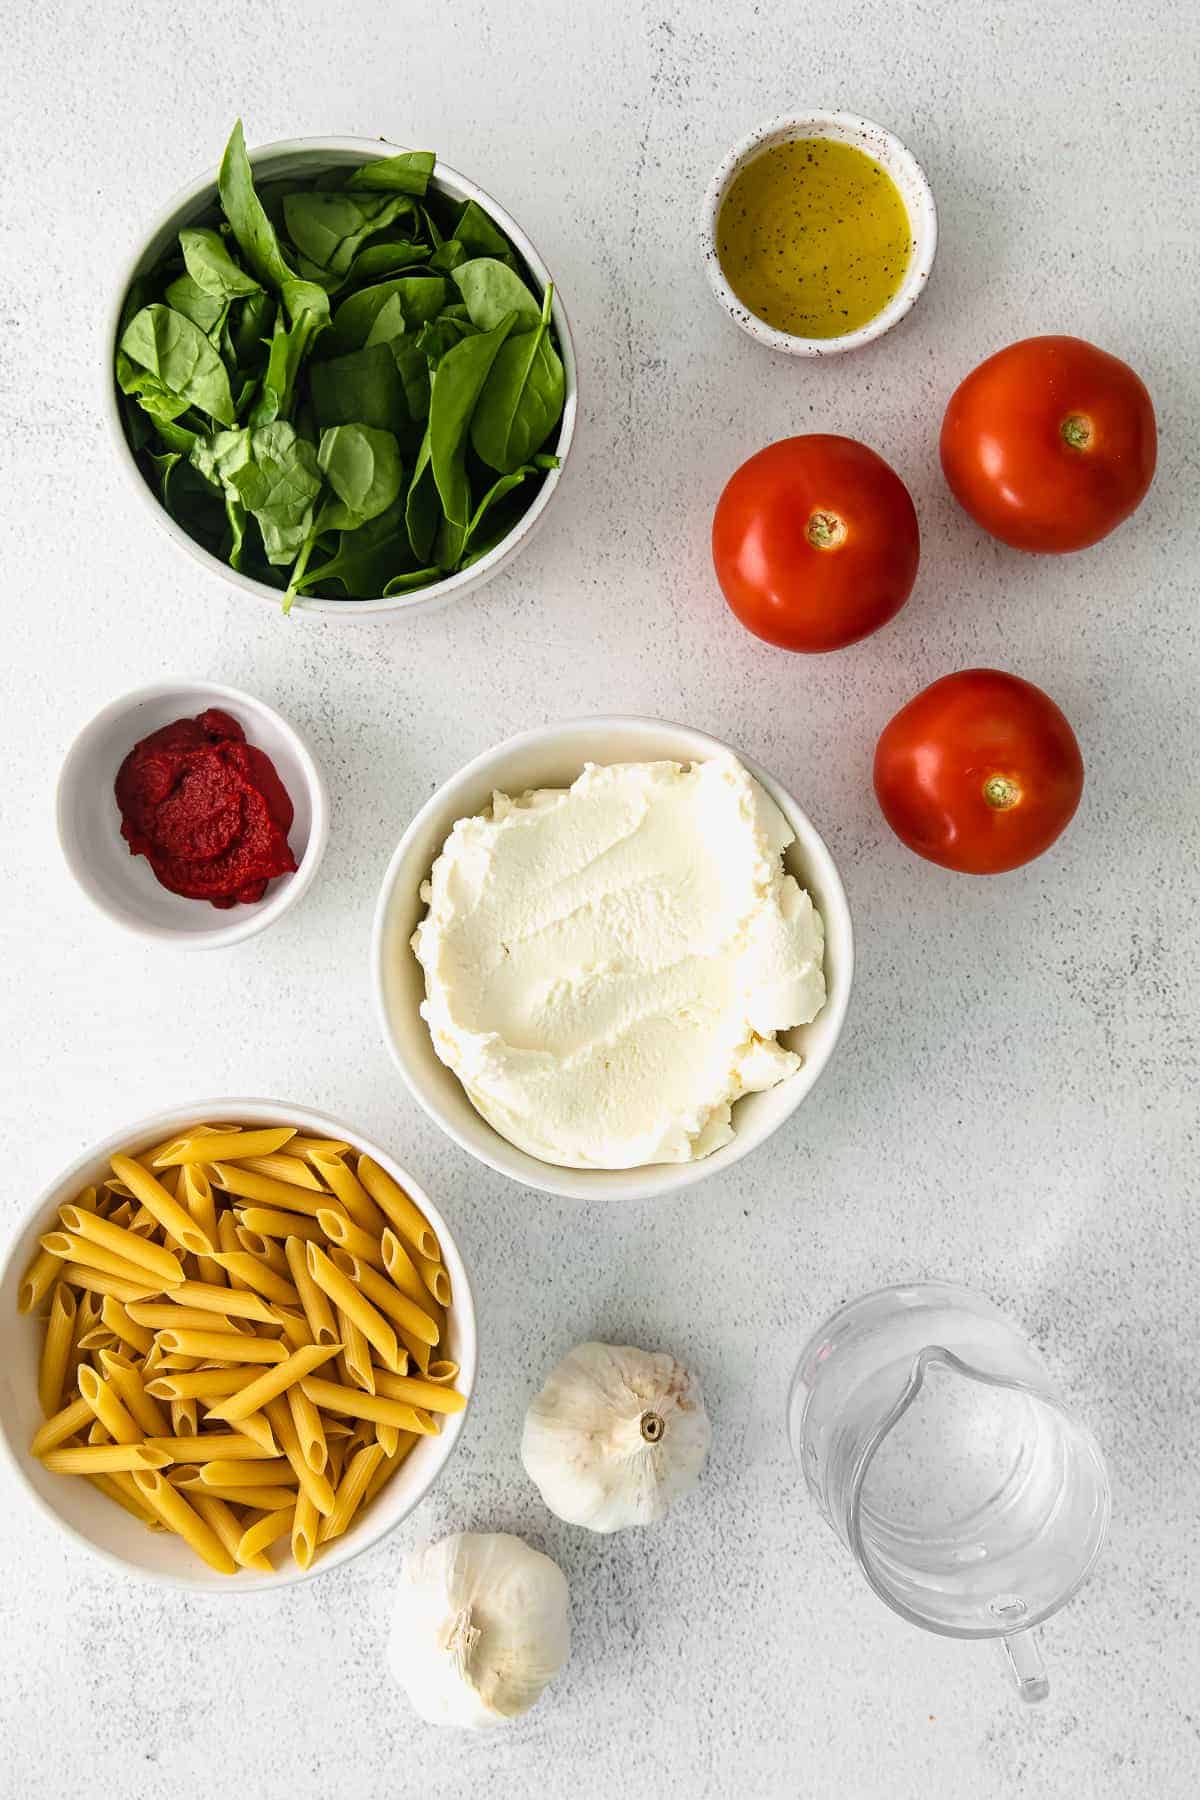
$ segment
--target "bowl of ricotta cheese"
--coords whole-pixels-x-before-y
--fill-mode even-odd
[[[843,887],[827,847],[794,799],[767,773],[720,741],[684,727],[640,718],[607,717],[544,727],[516,736],[476,759],[438,790],[413,821],[392,858],[378,903],[373,940],[374,983],[385,1039],[411,1093],[453,1140],[491,1167],[539,1191],[580,1198],[636,1198],[672,1191],[726,1168],[775,1131],[811,1090],[833,1052],[845,1016],[853,969],[852,927]]]

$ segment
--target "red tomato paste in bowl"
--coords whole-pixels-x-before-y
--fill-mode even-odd
[[[193,719],[183,718],[148,735],[126,756],[116,778],[115,793],[130,854],[146,856],[159,882],[171,891],[224,909],[262,899],[269,881],[298,867],[287,840],[295,812],[290,798],[266,752],[248,743],[238,722],[220,710],[209,709]]]

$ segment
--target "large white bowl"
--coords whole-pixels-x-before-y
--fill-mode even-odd
[[[59,841],[69,869],[88,899],[118,925],[150,941],[188,949],[226,948],[264,930],[300,901],[315,877],[329,838],[329,804],[325,781],[307,741],[281,714],[249,694],[219,684],[175,681],[148,686],[112,700],[76,737],[64,761],[57,786],[56,818]],[[261,900],[223,910],[173,892],[159,882],[144,855],[133,856],[124,838],[113,786],[122,761],[140,740],[178,719],[194,717],[211,708],[226,712],[243,727],[248,741],[268,754],[294,806],[289,842],[298,868],[271,881]]]
[[[419,891],[456,820],[483,811],[496,789],[510,794],[536,788],[570,786],[590,761],[601,765],[652,760],[699,761],[734,747],[687,727],[636,717],[599,717],[537,728],[512,738],[476,758],[436,792],[412,821],[391,859],[377,905],[372,943],[373,987],[386,1042],[413,1097],[456,1143],[490,1167],[540,1192],[592,1201],[656,1197],[725,1171],[779,1128],[807,1096],[831,1057],[845,1019],[853,971],[853,933],[845,891],[827,846],[792,796],[748,757],[735,752],[780,808],[796,837],[784,856],[788,868],[809,892],[824,922],[827,1002],[812,1024],[781,1034],[781,1041],[804,1058],[796,1075],[767,1092],[748,1095],[734,1105],[732,1142],[701,1161],[609,1171],[567,1168],[546,1163],[509,1143],[475,1109],[455,1075],[439,1060],[419,1008],[424,996],[424,973],[409,944],[425,909]]]
[[[477,1337],[473,1297],[467,1272],[445,1219],[420,1186],[389,1154],[351,1126],[302,1106],[272,1101],[222,1098],[176,1107],[134,1123],[83,1154],[43,1192],[10,1245],[0,1276],[0,1445],[40,1512],[119,1572],[186,1589],[235,1595],[290,1585],[327,1572],[372,1546],[408,1516],[437,1480],[458,1442],[469,1410],[446,1416],[439,1435],[423,1438],[368,1509],[343,1536],[324,1548],[307,1572],[293,1563],[288,1552],[272,1575],[245,1570],[230,1578],[210,1569],[174,1535],[150,1531],[82,1479],[48,1472],[28,1452],[28,1445],[42,1421],[37,1396],[37,1372],[43,1322],[17,1312],[17,1289],[39,1239],[55,1222],[58,1207],[109,1173],[109,1157],[116,1151],[139,1151],[204,1117],[256,1125],[294,1125],[313,1135],[346,1141],[365,1152],[400,1183],[421,1208],[438,1237],[454,1294],[448,1315],[447,1354],[460,1364],[459,1390],[470,1400],[477,1367]]]
[[[229,567],[186,533],[166,512],[142,475],[126,437],[113,372],[114,351],[124,298],[135,277],[151,271],[182,229],[217,207],[217,169],[213,169],[176,194],[165,206],[143,244],[122,271],[112,302],[103,341],[106,362],[102,377],[104,411],[120,467],[131,487],[172,540],[211,573],[279,611],[282,592]],[[425,589],[388,598],[345,600],[299,596],[291,609],[349,621],[430,611],[485,584],[507,564],[539,527],[561,482],[574,436],[577,413],[577,370],[574,346],[567,315],[555,282],[552,315],[565,375],[564,406],[557,441],[544,447],[559,457],[559,468],[547,472],[532,503],[502,542],[465,570]],[[380,139],[332,137],[281,141],[248,152],[256,181],[313,176],[332,167],[355,167],[373,159],[391,157],[406,148]],[[442,193],[460,201],[474,200],[507,236],[536,282],[539,297],[553,277],[525,232],[502,206],[474,182],[438,160],[431,181]]]

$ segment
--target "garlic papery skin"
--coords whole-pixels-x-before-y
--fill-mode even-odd
[[[696,1484],[710,1444],[711,1430],[698,1381],[671,1355],[588,1342],[573,1349],[557,1365],[527,1411],[521,1447],[522,1462],[549,1509],[560,1519],[602,1533],[664,1519],[673,1501]]]
[[[571,1648],[567,1583],[558,1565],[511,1534],[460,1533],[415,1551],[405,1560],[395,1602],[388,1664],[418,1713],[432,1723],[481,1730],[526,1713],[565,1664]]]

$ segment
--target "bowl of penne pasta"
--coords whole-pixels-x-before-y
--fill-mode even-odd
[[[236,1592],[280,1586],[332,1568],[376,1543],[415,1507],[440,1475],[462,1431],[477,1369],[476,1328],[470,1282],[454,1239],[432,1200],[386,1152],[327,1116],[281,1102],[217,1100],[144,1119],[84,1154],[44,1192],[15,1241],[0,1279],[0,1443],[40,1510],[112,1565],[176,1587]]]

